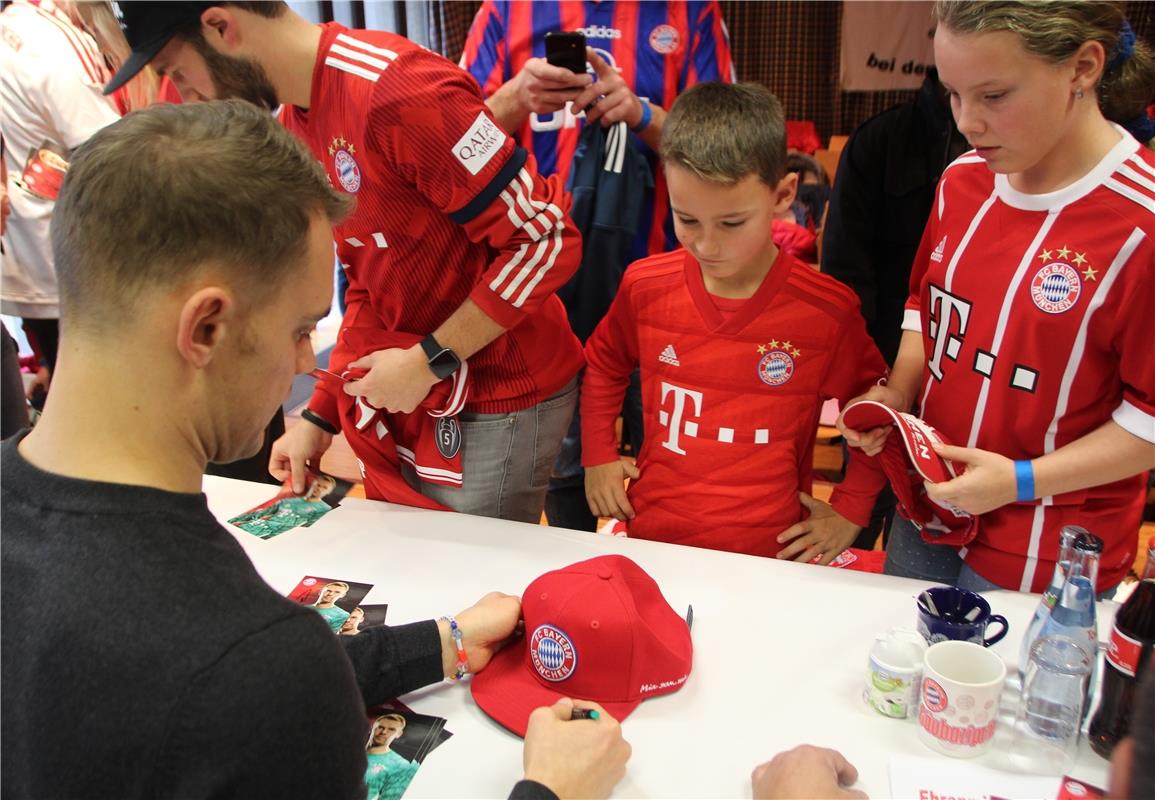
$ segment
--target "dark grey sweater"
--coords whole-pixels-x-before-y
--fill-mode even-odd
[[[2,793],[5,798],[268,797],[363,798],[364,745],[367,729],[364,707],[441,679],[440,640],[433,622],[370,631],[370,635],[336,638],[317,614],[278,595],[262,581],[241,548],[209,512],[204,496],[64,478],[35,469],[19,455],[15,438],[2,445],[2,471],[2,652]]]

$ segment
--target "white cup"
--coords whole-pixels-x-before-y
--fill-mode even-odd
[[[869,655],[863,696],[866,703],[885,716],[901,719],[917,714],[922,674],[924,653],[927,648],[926,640],[916,631],[896,628],[877,636]]]
[[[995,732],[1001,695],[1006,675],[1006,666],[1000,657],[989,649],[971,642],[950,640],[937,643],[928,648],[925,654],[919,710],[920,739],[930,748],[945,755],[965,758],[977,756],[989,748]]]

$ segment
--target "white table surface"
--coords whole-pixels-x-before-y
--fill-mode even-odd
[[[916,594],[925,586],[922,582],[637,540],[632,540],[347,498],[317,523],[264,542],[229,525],[267,583],[285,595],[307,574],[375,584],[363,602],[389,605],[387,622],[397,624],[458,612],[492,589],[518,595],[539,574],[601,554],[618,553],[633,559],[655,578],[672,607],[682,613],[692,603],[694,659],[691,677],[679,692],[645,701],[622,725],[634,753],[616,798],[749,797],[751,768],[781,751],[806,742],[840,750],[859,769],[858,787],[874,798],[890,797],[889,763],[892,755],[940,758],[918,741],[916,721],[887,719],[866,706],[861,698],[867,655],[876,633],[895,626],[914,627]],[[488,718],[474,702],[466,685],[441,684],[406,696],[405,702],[418,712],[444,717],[453,737],[431,754],[414,779],[405,797],[504,797],[521,773],[521,740]],[[1039,596],[1004,591],[985,593],[994,610],[1010,620],[1010,634],[994,647],[1014,675],[1020,639]],[[270,498],[274,487],[206,476],[208,503],[221,522]],[[995,746],[973,763],[1006,769],[1005,754],[1017,688],[1008,684]],[[1108,763],[1092,752],[1084,740],[1072,775],[1105,788]],[[1100,640],[1108,635],[1116,604],[1102,603],[1099,610]]]

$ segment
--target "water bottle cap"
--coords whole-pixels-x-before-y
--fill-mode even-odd
[[[1097,536],[1088,532],[1084,531],[1077,536],[1074,544],[1074,548],[1080,551],[1101,554],[1103,550],[1104,546],[1103,540]]]

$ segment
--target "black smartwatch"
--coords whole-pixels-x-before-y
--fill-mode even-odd
[[[427,358],[427,362],[430,369],[439,380],[449,377],[461,367],[461,360],[453,350],[442,346],[431,333],[422,340],[421,346]]]

